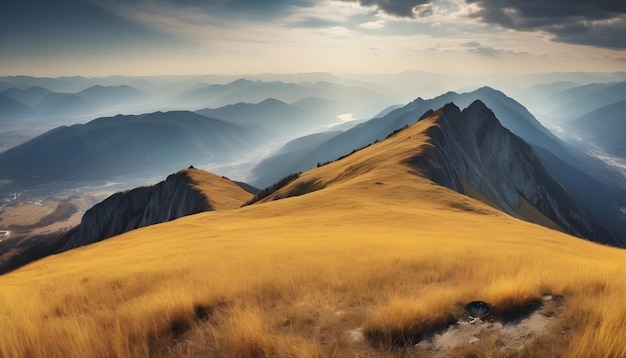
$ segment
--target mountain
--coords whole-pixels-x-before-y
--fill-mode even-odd
[[[249,128],[209,118],[191,112],[179,111],[177,112],[157,112],[149,114],[98,118],[86,124],[59,127],[0,154],[0,163],[2,179],[18,180],[22,182],[56,180],[78,180],[88,178],[108,178],[123,173],[144,171],[154,167],[187,165],[194,160],[218,162],[226,160],[224,156],[260,143],[266,133],[262,130]]]
[[[624,355],[626,304],[623,298],[626,287],[626,251],[594,243],[512,217],[482,202],[437,184],[420,171],[419,157],[437,161],[457,158],[481,168],[473,172],[489,176],[490,155],[523,161],[510,168],[524,180],[520,196],[547,182],[547,177],[532,178],[528,173],[542,174],[520,140],[498,127],[489,113],[476,105],[464,114],[451,107],[437,112],[382,141],[335,162],[307,171],[263,202],[228,211],[210,211],[139,229],[90,245],[45,258],[0,277],[0,327],[0,350],[7,357],[180,356],[251,357],[347,356],[376,357],[433,356],[434,349],[439,356],[507,356],[620,357]],[[487,317],[470,321],[462,307],[478,299],[491,309]],[[443,135],[439,123],[448,131],[450,125],[475,130],[482,140],[465,144],[466,133]],[[559,198],[553,207],[559,213],[572,212],[549,185],[539,198]],[[516,183],[505,175],[500,190]],[[474,175],[458,172],[468,179]]]
[[[211,118],[218,118],[227,122],[243,125],[251,125],[282,134],[290,134],[299,133],[333,123],[337,121],[336,116],[322,117],[293,105],[288,104],[272,98],[269,98],[255,104],[245,103],[240,103],[226,106],[214,109],[204,109],[195,112]]]
[[[350,110],[351,106],[345,104],[335,100],[318,98],[314,97],[306,97],[295,102],[291,103],[293,105],[309,112],[313,113],[317,113],[321,115],[328,116],[335,116],[339,114],[343,114]]]
[[[286,102],[293,102],[303,98],[322,94],[320,92],[312,88],[301,86],[291,83],[253,81],[245,79],[240,79],[226,84],[216,84],[201,86],[184,93],[180,99],[186,103],[204,103],[205,106],[223,106],[234,103],[257,103],[269,98],[274,98]]]
[[[143,96],[143,92],[126,85],[116,86],[107,86],[95,85],[77,93],[76,95],[91,102],[115,105],[123,104],[128,102],[140,100]]]
[[[69,93],[63,93],[51,92],[43,98],[37,108],[39,113],[43,113],[49,116],[54,115],[72,116],[90,113],[96,108],[96,104],[81,97],[75,94]]]
[[[608,105],[569,121],[564,125],[567,130],[568,136],[573,136],[581,138],[599,148],[607,154],[626,159],[626,118],[626,100]]]
[[[64,251],[96,242],[139,228],[173,220],[183,216],[211,210],[225,210],[238,208],[253,196],[234,182],[201,170],[190,168],[168,176],[167,180],[150,187],[137,188],[126,192],[116,193],[87,211],[83,217],[79,226],[73,229],[64,236],[61,251]]]
[[[560,123],[567,121],[598,109],[607,105],[626,100],[625,89],[626,91],[626,81],[614,83],[592,83],[572,88],[557,92],[535,103],[529,103],[537,112],[543,114],[548,120]]]
[[[560,184],[549,175],[530,145],[500,125],[493,112],[480,101],[476,101],[462,111],[453,104],[446,105],[434,115],[433,126],[426,132],[430,138],[429,144],[421,155],[409,160],[423,173],[436,183],[490,204],[516,217],[552,228],[558,228],[573,235],[601,242],[615,244],[615,239],[599,224],[592,222],[583,209],[579,207]]]
[[[138,188],[114,194],[90,209],[84,215],[80,224],[63,235],[50,237],[38,236],[25,240],[8,249],[0,246],[0,274],[10,271],[40,258],[97,242],[139,228],[169,221],[188,215],[215,210],[225,210],[238,208],[253,196],[237,184],[229,180],[195,168],[189,168],[168,176],[166,180],[151,186]]]
[[[33,113],[32,108],[7,96],[3,94],[0,94],[0,121],[4,122],[11,123],[17,120],[25,117]]]
[[[555,179],[546,170],[531,146],[502,126],[492,111],[479,101],[475,101],[462,112],[455,104],[448,104],[436,112],[428,111],[418,122],[384,140],[387,156],[396,155],[418,172],[436,183],[484,202],[513,216],[593,240],[622,246],[626,245],[626,237],[617,238],[601,224],[591,219],[585,211]],[[268,197],[264,201],[273,200],[323,189],[327,184],[362,173],[363,164],[353,163],[344,173],[335,178],[312,179],[304,175]],[[426,140],[418,154],[407,158],[406,147],[413,137],[418,141]],[[370,154],[382,145],[374,145],[363,150]],[[375,155],[368,159],[369,164],[379,157]],[[398,145],[397,149],[390,148],[392,142]]]
[[[283,169],[279,171],[266,172],[262,170],[266,163],[260,163],[259,167],[253,171],[256,176],[254,184],[258,186],[268,185],[289,173],[309,169],[319,163],[333,160],[352,151],[384,138],[394,131],[416,122],[426,111],[440,108],[447,103],[453,102],[463,109],[477,99],[480,100],[492,109],[501,122],[503,126],[533,145],[545,148],[569,163],[576,163],[580,165],[581,159],[573,155],[563,142],[555,137],[544,127],[519,103],[499,91],[486,87],[471,92],[459,94],[454,92],[449,92],[440,96],[427,100],[419,98],[403,107],[392,111],[382,117],[372,119],[351,129],[320,145],[309,153],[306,160],[296,167]],[[273,157],[266,160],[272,162]]]
[[[37,107],[48,94],[53,92],[49,90],[41,87],[36,86],[23,89],[19,89],[14,87],[6,90],[2,91],[2,94],[15,100],[27,105],[31,107]]]
[[[240,79],[226,84],[202,85],[185,92],[178,97],[178,101],[185,106],[219,107],[235,103],[258,103],[271,98],[287,103],[294,103],[309,98],[313,98],[340,103],[344,106],[361,104],[361,112],[369,112],[388,102],[385,96],[368,89],[352,86],[346,86],[328,82],[302,83],[288,83],[277,81],[268,82]],[[344,113],[334,113],[335,116]]]
[[[526,107],[530,109],[536,114],[545,112],[544,106],[549,105],[554,102],[550,102],[546,99],[553,97],[558,93],[582,86],[576,82],[568,81],[559,81],[555,82],[538,84],[527,88],[511,92],[514,98],[521,103],[524,103]]]

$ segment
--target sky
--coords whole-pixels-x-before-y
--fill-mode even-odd
[[[499,74],[562,71],[626,71],[626,1],[619,0],[278,0],[0,0],[0,75],[62,76],[67,75],[98,76],[123,75],[234,74],[328,72],[339,74],[372,73],[396,73],[409,70],[454,74]]]

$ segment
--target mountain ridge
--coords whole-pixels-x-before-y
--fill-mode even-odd
[[[13,270],[33,261],[52,255],[95,243],[140,228],[170,221],[186,216],[208,211],[236,209],[252,198],[252,194],[248,192],[240,185],[227,179],[208,172],[191,167],[170,175],[164,180],[156,184],[115,193],[86,211],[79,225],[61,235],[35,236],[16,245],[13,250],[5,253],[6,257],[0,256],[0,274]]]
[[[336,185],[359,175],[370,176],[364,172],[365,168],[374,172],[380,170],[375,162],[397,163],[394,171],[408,170],[418,176],[423,176],[442,186],[474,198],[513,216],[572,234],[607,243],[619,242],[608,233],[605,227],[590,219],[583,209],[578,206],[569,195],[547,172],[529,145],[502,126],[491,111],[480,101],[476,101],[463,112],[454,104],[449,104],[435,112],[425,116],[421,120],[381,141],[336,162],[302,173],[300,177],[261,201],[266,202],[304,194],[326,188],[330,185]],[[411,147],[412,137],[418,138],[424,143],[415,148]],[[512,170],[515,174],[509,175],[508,170]]]

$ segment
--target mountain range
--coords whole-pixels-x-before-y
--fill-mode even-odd
[[[246,127],[203,116],[192,112],[179,111],[165,113],[159,112],[143,115],[121,115],[96,119],[85,124],[58,127],[25,143],[0,154],[1,178],[24,183],[58,180],[82,180],[90,178],[102,179],[129,172],[135,172],[161,166],[180,166],[193,160],[214,161],[221,161],[225,156],[244,149],[248,149],[260,143],[267,133],[260,128]]]
[[[333,124],[337,122],[336,114],[334,115],[330,114],[325,117],[317,110],[312,111],[302,108],[297,103],[292,105],[272,98],[269,98],[255,104],[249,103],[238,103],[214,109],[203,109],[195,112],[208,117],[217,118],[232,123],[240,125],[254,126],[283,135],[288,135],[299,134]]]
[[[615,245],[624,244],[588,211],[548,168],[538,146],[530,144],[500,123],[497,113],[476,98],[462,109],[453,102],[419,114],[410,108],[395,109],[397,118],[416,120],[389,133],[381,139],[336,160],[292,176],[252,200],[252,195],[230,180],[192,168],[174,174],[158,185],[115,194],[88,211],[78,227],[54,239],[39,236],[3,252],[3,260],[20,259],[19,266],[54,246],[58,253],[0,276],[2,291],[0,350],[7,356],[185,355],[202,356],[296,356],[309,352],[315,356],[354,355],[385,356],[391,354],[417,356],[436,352],[444,356],[487,353],[574,356],[620,356],[623,351],[624,293],[624,251],[576,238],[581,237]],[[334,133],[320,133],[298,139],[282,148],[290,152],[306,149]],[[471,302],[483,302],[488,311],[483,319],[470,317],[463,310]],[[11,238],[1,241],[0,248],[10,247]],[[68,346],[66,337],[81,337]],[[180,116],[202,116],[187,111]],[[444,338],[449,346],[436,345]]]
[[[517,218],[594,241],[619,246],[626,246],[626,237],[589,210],[589,206],[552,176],[533,147],[501,125],[494,112],[478,99],[462,110],[453,103],[448,103],[436,111],[426,111],[417,122],[395,131],[382,140],[337,161],[321,165],[315,169],[292,177],[254,200],[245,186],[203,171],[191,168],[170,176],[164,181],[152,187],[144,187],[113,195],[84,214],[81,224],[64,235],[53,238],[25,241],[3,266],[5,271],[32,260],[57,252],[61,252],[96,242],[142,227],[169,221],[183,216],[211,210],[235,209],[247,203],[266,202],[306,194],[360,178],[378,179],[373,173],[383,169],[391,159],[408,167],[410,175],[427,179],[436,184],[473,198],[497,210]],[[284,149],[291,153],[307,150],[327,136],[332,137],[334,132],[326,132],[301,138],[286,145]],[[474,210],[461,203],[451,204],[457,210]],[[190,115],[199,116],[190,113],[178,113],[180,122]],[[376,181],[375,185],[385,185],[385,181]],[[395,164],[389,170],[399,170]],[[132,122],[134,118],[122,118]]]

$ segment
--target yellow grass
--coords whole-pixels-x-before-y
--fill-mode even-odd
[[[433,122],[412,128],[341,161],[306,173],[279,193],[284,196],[297,187],[326,188],[301,196],[236,209],[204,213],[141,229],[96,244],[44,259],[0,278],[0,357],[121,357],[166,356],[263,357],[392,356],[406,353],[390,346],[394,332],[421,332],[458,313],[463,304],[476,299],[489,301],[500,311],[522,307],[546,293],[564,296],[565,310],[553,335],[566,340],[553,349],[540,349],[531,343],[524,352],[529,356],[596,357],[625,357],[626,325],[626,252],[584,241],[510,217],[488,206],[438,186],[418,175],[406,163],[424,141],[421,131]],[[354,340],[354,331],[361,330],[369,339]]]
[[[189,168],[182,171],[188,175],[192,181],[193,185],[205,195],[214,209],[219,210],[225,210],[239,208],[242,204],[251,199],[253,195],[247,192],[236,184],[217,175],[193,168]]]

